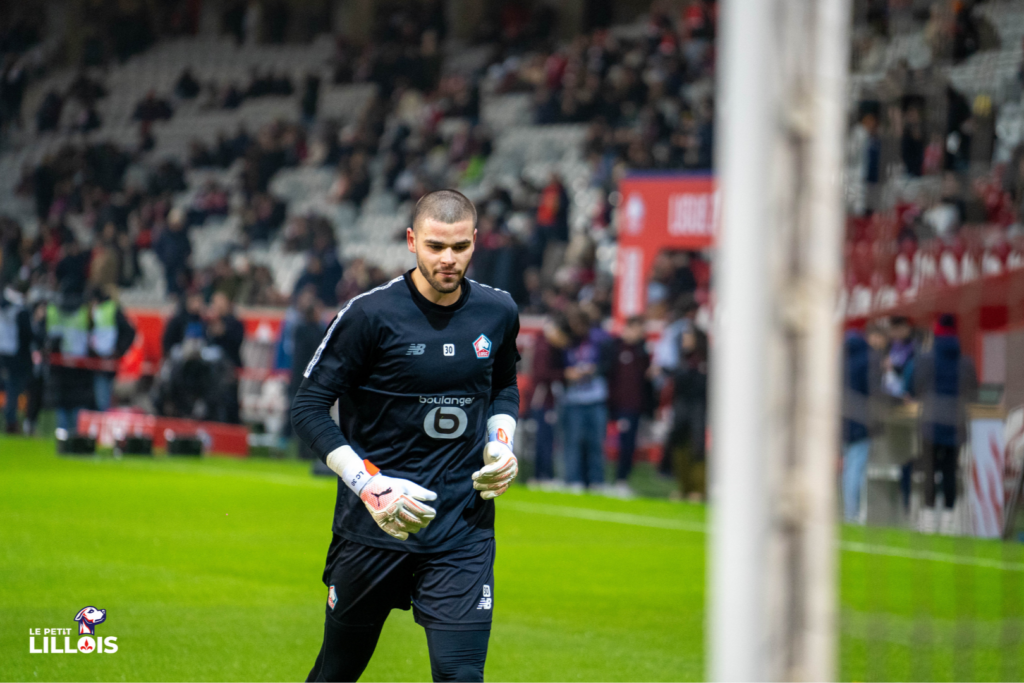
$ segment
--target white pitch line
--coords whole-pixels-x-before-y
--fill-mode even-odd
[[[843,551],[859,553],[881,555],[909,559],[922,560],[987,568],[1005,571],[1024,572],[1024,564],[974,557],[963,557],[942,553],[914,550],[888,546],[875,545],[856,542],[842,542],[838,545]]]
[[[706,532],[705,525],[701,523],[622,513],[602,511],[584,508],[522,502],[518,501],[503,501],[498,503],[499,507],[511,508],[522,511],[596,521],[618,523],[627,525],[702,533]]]
[[[499,507],[509,508],[524,512],[595,521],[608,522],[650,528],[657,528],[698,533],[707,533],[707,526],[701,523],[632,514],[602,511],[585,508],[533,503],[510,500],[498,503]],[[841,542],[837,545],[842,551],[969,566],[973,566],[1004,571],[1024,572],[1024,564],[983,558],[961,557],[950,554],[855,542]]]

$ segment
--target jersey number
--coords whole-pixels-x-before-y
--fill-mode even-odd
[[[428,436],[439,439],[456,439],[466,431],[468,420],[466,413],[460,408],[454,407],[436,407],[428,412],[424,421],[424,430]]]

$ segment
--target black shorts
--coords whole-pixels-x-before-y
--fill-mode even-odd
[[[329,550],[323,581],[328,587],[327,614],[343,626],[382,625],[391,609],[408,610],[411,605],[416,622],[424,627],[439,630],[490,630],[493,603],[495,542],[492,537],[457,549],[436,553],[407,553],[367,546],[335,535]]]

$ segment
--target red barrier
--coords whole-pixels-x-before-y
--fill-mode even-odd
[[[196,435],[203,442],[205,451],[222,455],[244,457],[248,455],[248,429],[244,426],[184,419],[160,417],[134,412],[114,410],[107,412],[80,411],[78,417],[77,432],[96,437],[99,445],[112,448],[118,436],[144,435],[152,438],[156,448],[165,448],[168,436],[176,434],[184,436]]]

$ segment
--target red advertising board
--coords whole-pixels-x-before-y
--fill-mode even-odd
[[[701,250],[713,246],[719,220],[719,199],[714,178],[709,175],[679,174],[630,174],[620,182],[621,203],[618,208],[618,253],[616,273],[615,314],[618,320],[643,312],[646,304],[646,285],[654,259],[663,249]]]

